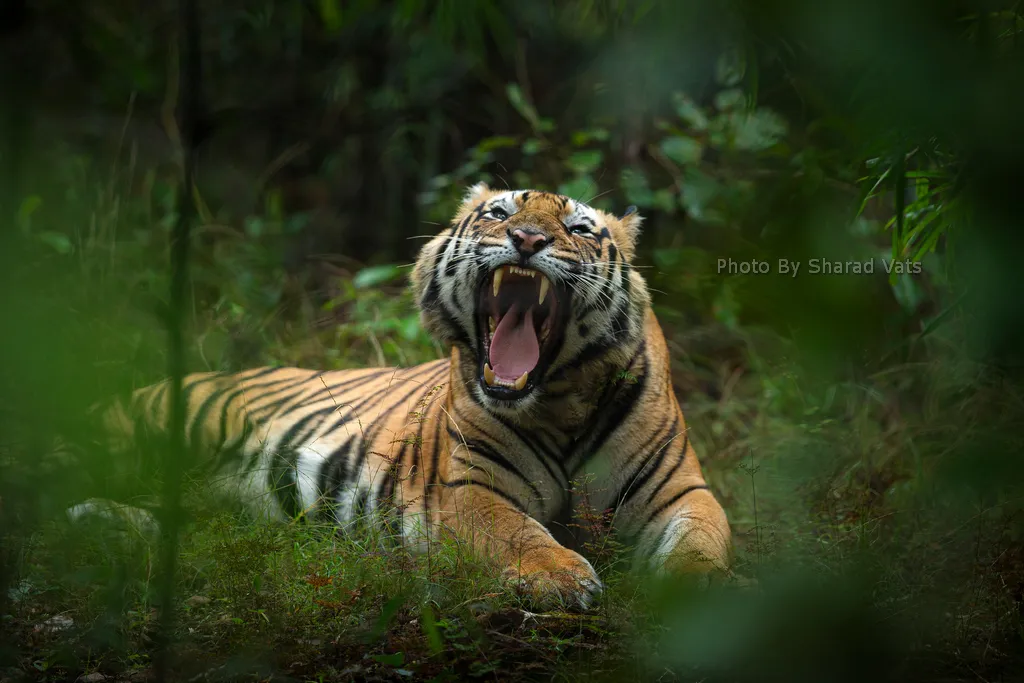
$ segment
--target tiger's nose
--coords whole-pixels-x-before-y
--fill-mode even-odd
[[[551,242],[544,234],[532,229],[516,229],[508,233],[516,249],[524,256],[528,257],[537,253]]]

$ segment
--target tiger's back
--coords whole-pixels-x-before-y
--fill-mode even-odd
[[[439,464],[436,458],[423,458],[424,451],[431,451],[436,436],[424,427],[439,422],[451,365],[446,358],[407,369],[377,368],[321,372],[296,368],[257,368],[234,374],[207,373],[187,375],[182,385],[186,409],[186,440],[194,469],[201,472],[217,493],[241,502],[254,514],[263,518],[291,519],[300,516],[344,525],[373,510],[399,507],[414,514],[430,512],[425,484]],[[133,448],[140,439],[139,429],[164,434],[170,415],[170,383],[166,381],[134,391],[126,414],[119,407],[107,416],[107,426],[122,448]]]

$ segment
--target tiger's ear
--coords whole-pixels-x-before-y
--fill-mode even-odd
[[[468,188],[463,197],[462,202],[456,214],[453,218],[453,224],[457,224],[477,206],[482,202],[499,193],[492,189],[484,182],[480,182]]]
[[[475,205],[484,200],[494,193],[487,183],[482,181],[469,187],[465,193],[463,203]]]
[[[618,220],[621,227],[619,241],[622,243],[621,248],[625,251],[627,258],[632,258],[637,243],[639,239],[643,217],[637,213],[637,206],[630,205]]]

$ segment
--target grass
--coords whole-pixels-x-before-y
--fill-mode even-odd
[[[760,329],[686,325],[664,317],[677,389],[707,478],[729,513],[735,538],[737,572],[758,581],[754,590],[715,589],[703,593],[627,572],[628,558],[596,510],[577,515],[594,535],[586,550],[609,589],[595,610],[586,614],[531,614],[516,591],[495,581],[493,568],[452,543],[438,542],[428,555],[413,557],[374,530],[338,535],[308,524],[266,525],[206,500],[202,482],[190,482],[187,508],[191,511],[180,554],[175,607],[180,610],[175,658],[176,680],[608,680],[949,680],[996,680],[1022,663],[1024,580],[1018,463],[1024,396],[1013,382],[970,359],[964,339],[970,320],[951,316],[906,356],[824,377],[803,361],[806,349]],[[98,205],[83,198],[80,214],[88,217],[70,255],[49,254],[51,239],[29,249],[17,309],[3,344],[27,358],[3,380],[10,429],[1,468],[4,566],[11,570],[0,608],[0,680],[147,680],[153,654],[155,550],[143,536],[115,535],[103,528],[72,529],[60,519],[63,502],[85,486],[81,473],[36,456],[54,432],[74,434],[89,402],[160,377],[161,339],[139,306],[158,308],[167,233],[122,231],[116,239],[101,211],[112,202],[109,191]],[[420,329],[399,269],[362,270],[327,260],[288,272],[272,256],[290,229],[290,219],[269,210],[197,253],[190,332],[192,370],[237,369],[265,362],[328,368],[419,363],[440,352]],[[173,205],[151,181],[145,209],[123,204],[163,226],[151,207]],[[34,218],[62,224],[75,208],[69,200],[47,219],[45,201]],[[81,340],[76,354],[67,354],[67,339]],[[65,257],[81,266],[66,273]]]
[[[861,680],[887,674],[913,679],[942,672],[958,681],[1018,663],[1024,558],[1018,542],[1019,507],[1012,498],[956,496],[950,459],[970,441],[1009,429],[1020,398],[996,380],[966,386],[951,380],[951,359],[893,367],[862,380],[831,388],[823,398],[802,394],[794,368],[755,371],[769,366],[748,338],[743,372],[720,372],[719,399],[688,393],[685,410],[709,480],[727,508],[736,536],[738,572],[760,581],[753,591],[714,590],[701,595],[625,571],[629,560],[595,511],[580,511],[594,538],[588,550],[609,590],[590,614],[531,614],[520,596],[494,579],[494,569],[455,545],[438,541],[428,555],[413,557],[373,528],[340,535],[306,524],[264,524],[204,500],[201,481],[193,484],[177,582],[179,624],[176,677],[180,680],[706,680]],[[148,672],[154,614],[154,548],[141,536],[113,536],[105,528],[76,529],[50,520],[31,533],[21,551],[5,626],[14,636],[16,658],[3,675],[10,680],[71,680],[88,673],[142,681]],[[702,369],[681,358],[677,382],[691,382]]]

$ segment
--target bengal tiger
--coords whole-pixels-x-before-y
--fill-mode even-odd
[[[493,562],[504,577],[526,587],[536,603],[589,607],[604,587],[590,562],[551,533],[567,526],[583,497],[597,510],[611,509],[613,530],[631,539],[635,563],[653,570],[702,576],[728,570],[731,554],[730,528],[723,509],[706,484],[671,382],[669,355],[645,282],[632,263],[642,220],[633,206],[620,218],[563,195],[531,190],[498,191],[480,183],[470,188],[450,225],[421,248],[410,281],[426,329],[451,352],[447,358],[404,369],[380,368],[321,372],[297,368],[263,367],[236,373],[188,374],[183,386],[188,416],[185,435],[190,448],[208,454],[202,462],[218,488],[262,517],[292,519],[302,515],[342,527],[374,510],[388,516],[405,546],[422,553],[432,540],[451,534]],[[166,430],[170,413],[168,381],[135,391],[127,407],[107,411],[108,427],[130,442],[139,428]],[[93,500],[74,509],[73,516],[101,509]],[[590,480],[585,492],[573,483]]]

